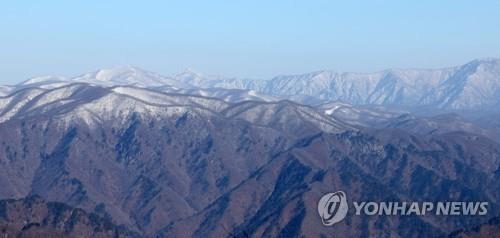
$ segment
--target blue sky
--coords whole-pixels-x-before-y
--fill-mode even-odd
[[[0,2],[0,83],[13,83],[38,75],[56,75],[71,76],[101,68],[119,65],[133,65],[168,75],[174,74],[189,67],[204,73],[240,77],[267,78],[280,74],[291,74],[327,69],[342,71],[371,72],[388,68],[430,68],[459,65],[475,58],[500,57],[500,1],[326,1],[314,0],[304,1],[257,0],[249,1],[162,1],[90,0],[80,1],[54,0],[36,1],[17,0]]]

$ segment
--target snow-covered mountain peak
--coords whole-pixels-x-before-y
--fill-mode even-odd
[[[117,78],[118,77],[135,77],[150,74],[146,71],[134,66],[115,66],[115,67],[107,69],[102,69],[95,72],[94,75],[95,79],[103,81],[113,80]]]
[[[198,76],[202,76],[202,74],[193,68],[189,67],[187,68],[184,69],[184,70],[177,74],[178,75],[187,75]]]
[[[75,78],[71,79],[71,81],[84,82],[94,84],[108,86],[127,85],[146,86],[144,87],[156,86],[160,86],[171,83],[172,80],[158,74],[154,73],[132,66],[118,66],[110,68],[97,70],[97,71],[85,74]]]
[[[125,65],[127,66],[116,66],[114,67],[101,69],[65,80],[66,82],[75,83],[75,82],[82,83],[87,83],[93,85],[109,87],[112,86],[135,86],[147,88],[165,86],[169,86],[177,88],[188,88],[192,87],[191,85],[177,81],[177,80],[133,66]]]

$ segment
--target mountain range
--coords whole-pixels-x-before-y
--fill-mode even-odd
[[[0,233],[13,235],[38,233],[62,235],[141,237],[329,237],[333,235],[359,237],[437,237],[473,234],[475,229],[495,230],[498,223],[491,223],[499,216],[500,178],[500,117],[499,109],[500,59],[474,60],[462,66],[437,70],[388,70],[371,74],[335,73],[328,71],[258,80],[206,76],[190,71],[168,77],[127,66],[101,70],[70,78],[51,76],[33,78],[16,85],[0,87],[0,177],[0,221]],[[317,211],[317,203],[323,194],[343,190],[354,201],[487,201],[490,205],[486,216],[355,216],[351,209],[346,220],[332,227],[323,226]],[[464,116],[463,111],[475,111],[474,117]]]
[[[109,69],[104,69],[70,78],[51,76],[38,77],[30,79],[13,87],[0,87],[0,93],[4,95],[13,90],[29,86],[48,87],[55,87],[67,83],[80,82],[103,86],[131,85],[148,88],[156,88],[166,92],[176,92],[216,97],[239,101],[252,99],[256,100],[260,98],[269,101],[275,99],[287,99],[310,105],[317,105],[334,101],[338,101],[358,105],[378,105],[415,110],[464,110],[471,111],[497,109],[500,105],[500,59],[489,58],[474,60],[461,66],[439,69],[393,69],[372,73],[338,73],[331,71],[321,71],[297,75],[287,75],[279,76],[269,79],[251,79],[229,78],[217,76],[205,76],[190,69],[171,77],[161,75],[130,66],[122,66]]]
[[[203,87],[214,87],[251,89],[268,95],[284,97],[308,104],[314,104],[332,101],[341,101],[352,104],[363,105],[381,105],[410,108],[468,110],[485,109],[498,109],[500,101],[500,59],[483,59],[473,61],[461,66],[442,69],[426,70],[411,69],[407,70],[397,69],[386,70],[374,73],[337,73],[330,71],[321,71],[307,74],[275,77],[269,80],[256,80],[224,79],[216,78],[206,80],[195,75],[191,77],[182,77],[181,81]]]

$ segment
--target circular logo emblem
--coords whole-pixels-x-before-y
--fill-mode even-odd
[[[322,220],[323,225],[328,226],[332,226],[332,225],[341,221],[346,217],[348,211],[348,207],[346,195],[343,191],[337,191],[339,192],[329,193],[323,196],[320,200],[318,204],[318,212]]]

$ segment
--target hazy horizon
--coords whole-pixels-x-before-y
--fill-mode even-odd
[[[332,69],[320,69],[306,72],[290,73],[283,73],[274,75],[270,77],[261,78],[249,77],[242,76],[242,77],[220,74],[209,74],[196,69],[191,67],[186,68],[177,72],[170,74],[166,74],[137,66],[135,65],[114,65],[107,67],[103,67],[94,69],[89,71],[77,73],[72,75],[53,74],[47,75],[35,75],[17,82],[8,83],[0,85],[15,85],[34,78],[41,77],[51,76],[58,77],[71,78],[80,76],[84,74],[89,73],[95,72],[99,70],[105,70],[122,68],[129,67],[138,68],[145,71],[159,74],[163,76],[170,77],[189,71],[205,76],[212,77],[217,77],[217,76],[229,78],[242,78],[260,80],[268,80],[279,76],[296,75],[326,71],[329,71],[339,73],[354,73],[367,74],[380,72],[388,70],[436,70],[448,68],[458,67],[466,64],[471,62],[475,60],[487,60],[491,59],[500,60],[500,57],[483,57],[481,58],[471,59],[471,60],[455,65],[444,66],[439,68],[421,68],[417,67],[399,68],[393,67],[371,71],[366,72],[344,71],[340,71]]]

